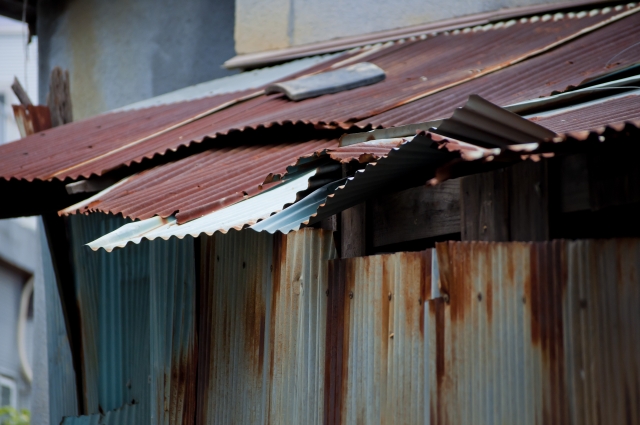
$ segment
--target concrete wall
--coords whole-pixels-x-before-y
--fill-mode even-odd
[[[233,36],[234,14],[234,0],[39,0],[38,5],[38,18],[40,101],[45,102],[50,71],[56,65],[70,70],[74,121],[112,109],[187,86],[220,77],[231,73],[221,68],[221,63],[235,55]]]
[[[348,36],[364,34],[409,26],[503,8],[545,3],[558,3],[563,0],[236,0],[235,48],[239,54],[257,52],[322,41]]]

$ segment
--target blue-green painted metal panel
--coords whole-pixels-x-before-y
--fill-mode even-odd
[[[40,232],[42,252],[42,266],[46,300],[47,328],[47,335],[49,394],[49,410],[50,424],[59,424],[63,416],[74,415],[78,413],[77,408],[76,381],[65,322],[53,267],[44,232],[40,226]]]

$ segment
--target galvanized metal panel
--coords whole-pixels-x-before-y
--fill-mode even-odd
[[[150,424],[167,425],[186,424],[193,423],[195,416],[197,356],[196,345],[196,291],[194,242],[192,238],[178,240],[174,238],[168,241],[156,241],[150,243],[150,351],[151,373],[150,379],[151,395]]]
[[[428,250],[420,253],[402,253],[336,260],[329,263],[329,302],[327,318],[327,345],[325,393],[325,423],[362,423],[366,424],[385,423],[424,423],[428,411],[425,403],[426,385],[424,324],[426,301],[432,298],[432,251]]]
[[[443,298],[430,300],[428,317],[429,355],[430,423],[532,423],[638,423],[640,415],[637,390],[640,380],[638,335],[640,291],[640,239],[617,239],[613,240],[560,241],[537,243],[488,243],[474,242],[437,244]]]
[[[291,102],[279,96],[262,96],[260,92],[224,95],[188,102],[129,112],[118,112],[63,126],[26,138],[21,141],[0,147],[0,167],[3,179],[45,180],[87,177],[133,163],[210,138],[226,135],[232,131],[290,123],[309,123],[342,127],[378,125],[383,121],[371,117],[427,97],[539,55],[590,32],[599,36],[602,31],[610,30],[615,20],[632,21],[636,18],[621,19],[639,9],[605,9],[570,15],[536,17],[519,22],[513,21],[430,37],[388,44],[378,49],[367,48],[361,53],[368,55],[367,60],[385,70],[387,78],[379,84],[298,102]],[[344,61],[326,61],[317,70],[343,66],[361,58],[354,56]],[[602,65],[607,65],[607,72],[619,68],[617,57],[616,64],[605,64],[598,60],[598,74],[602,74]],[[537,94],[523,99],[537,96],[540,87],[556,79],[554,75],[534,86]],[[486,54],[487,46],[499,46],[491,56]],[[425,121],[413,114],[411,121]],[[472,92],[465,87],[465,97]],[[620,45],[609,39],[610,45]],[[397,118],[392,124],[401,124]],[[616,33],[620,32],[620,26],[616,26]]]
[[[308,229],[288,236],[245,231],[202,237],[199,364],[198,402],[197,423],[319,423],[322,419],[322,396],[324,320],[326,261],[335,256],[331,232]]]
[[[253,197],[234,204],[200,218],[181,225],[172,217],[165,219],[157,217],[138,222],[130,223],[93,241],[87,244],[94,250],[102,248],[108,251],[118,247],[123,247],[130,242],[138,244],[144,239],[152,240],[156,238],[168,239],[174,236],[182,238],[188,235],[196,237],[202,233],[211,235],[217,232],[226,232],[232,229],[239,230],[271,215],[297,200],[300,192],[307,190],[310,185],[309,181],[320,169],[313,169],[294,176],[289,180]]]

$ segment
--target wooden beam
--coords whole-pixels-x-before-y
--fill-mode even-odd
[[[362,203],[341,212],[341,258],[349,258],[365,256],[367,249],[366,214],[366,203]]]
[[[14,93],[20,102],[20,104],[26,107],[32,105],[32,103],[28,95],[20,83],[16,76],[14,77],[14,81],[11,87]]]
[[[509,228],[508,223],[509,213],[507,199],[508,195],[507,178],[504,168],[492,171],[463,177],[460,184],[461,237],[462,241],[509,241]]]
[[[446,181],[434,187],[420,186],[377,198],[371,201],[371,213],[372,245],[376,247],[460,232],[460,179]]]

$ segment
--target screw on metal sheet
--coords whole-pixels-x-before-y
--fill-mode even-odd
[[[420,77],[421,81],[426,81],[429,79],[425,76],[422,76]]]
[[[391,301],[392,299],[392,294],[390,291],[388,294],[388,300]]]
[[[246,268],[246,262],[243,261],[242,266],[243,269]]]
[[[525,304],[526,304],[526,298],[524,295],[522,298],[522,303]]]
[[[392,339],[394,338],[394,333],[393,332],[391,333],[390,334],[389,336],[391,340]]]
[[[420,305],[422,305],[423,301],[421,297],[418,299],[419,306]]]
[[[447,303],[449,303],[450,299],[449,295],[446,293],[442,293],[442,295],[441,296],[443,300]]]
[[[220,261],[220,257],[218,256],[216,256],[216,260],[219,261]]]
[[[485,224],[483,227],[483,232],[484,234],[487,230],[487,226]]]
[[[326,296],[329,296],[329,290],[328,288],[325,292]]]
[[[482,301],[482,293],[478,293],[477,295],[478,301]]]
[[[352,299],[353,299],[354,293],[353,295],[353,291],[349,291],[349,298]]]
[[[270,271],[273,271],[273,265],[270,266]]]

